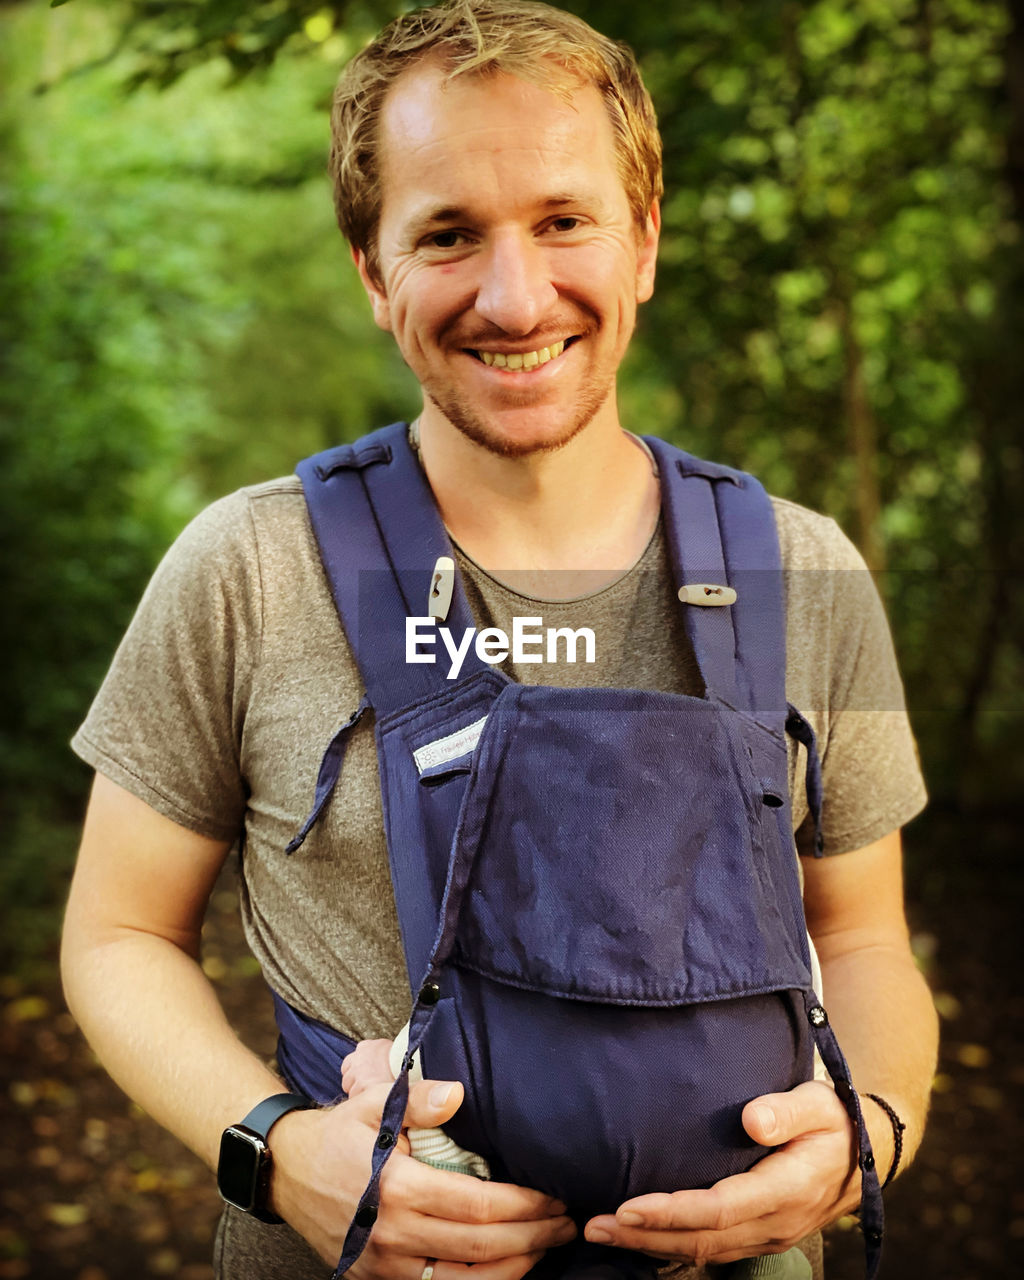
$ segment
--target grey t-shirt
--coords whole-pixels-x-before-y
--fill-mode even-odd
[[[298,480],[289,478],[246,489],[213,504],[186,529],[158,569],[73,747],[84,760],[171,819],[209,837],[243,841],[242,912],[247,939],[271,986],[297,1008],[356,1039],[393,1036],[408,1018],[410,998],[390,884],[371,718],[365,716],[351,734],[336,794],[301,849],[289,858],[283,850],[310,810],[319,763],[326,745],[363,697],[362,683],[327,589]],[[826,801],[822,820],[826,854],[838,854],[864,846],[907,821],[923,807],[924,791],[884,615],[864,563],[834,522],[788,502],[774,500],[785,574],[787,623],[787,697],[813,724],[821,750]],[[524,597],[456,552],[478,624],[512,630],[512,616],[542,617],[544,626],[589,627],[596,633],[596,661],[505,667],[527,683],[648,687],[694,695],[702,681],[674,595],[665,540],[660,525],[637,566],[609,586],[559,602]],[[807,840],[802,750],[791,749],[790,786],[799,844]],[[268,1256],[261,1280],[276,1275]],[[306,1275],[295,1258],[291,1275]]]

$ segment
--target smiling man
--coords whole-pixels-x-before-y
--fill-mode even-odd
[[[98,772],[67,914],[63,960],[68,998],[87,1035],[124,1089],[212,1165],[228,1204],[217,1243],[217,1274],[225,1280],[326,1280],[335,1266],[365,1280],[515,1280],[525,1275],[596,1277],[693,1274],[741,1260],[753,1276],[799,1245],[798,1275],[821,1275],[820,1228],[863,1202],[870,1257],[877,1255],[877,1185],[907,1164],[921,1136],[934,1057],[935,1015],[910,953],[902,901],[899,829],[924,797],[886,627],[863,564],[830,520],[764,496],[752,480],[627,433],[619,417],[615,380],[641,304],[652,295],[660,221],[660,143],[651,104],[629,52],[563,12],[513,0],[464,0],[404,15],[352,61],[336,93],[331,164],[338,215],[379,327],[391,334],[424,391],[421,416],[303,464],[301,475],[231,495],[198,517],[161,565],[74,747]],[[237,1042],[197,962],[203,909],[231,845],[240,845],[245,932],[274,992],[282,1040],[273,1069]],[[410,1022],[398,1077],[341,1100],[341,1061],[358,1041],[394,1036]],[[440,1126],[490,1161],[490,1181],[412,1158],[407,1133]],[[479,640],[446,688],[444,667],[402,658],[409,621]],[[585,664],[487,647],[543,620],[549,634],[592,637]],[[722,556],[725,581],[686,576]],[[405,1089],[419,1052],[431,1078]],[[833,1075],[812,1079],[815,1046]]]
[[[637,305],[652,294],[658,228],[658,207],[653,201],[640,220],[632,213],[619,173],[611,123],[599,90],[581,86],[563,100],[549,90],[504,73],[490,76],[483,95],[478,79],[462,77],[449,83],[444,64],[430,59],[404,74],[390,91],[382,112],[380,162],[385,193],[372,272],[361,249],[355,253],[379,325],[391,331],[426,394],[421,429],[425,440],[446,423],[475,443],[506,457],[522,457],[567,446],[587,425],[611,444],[622,442],[615,401],[615,375],[633,330]]]

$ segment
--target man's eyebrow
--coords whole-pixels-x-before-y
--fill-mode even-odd
[[[469,215],[463,207],[451,205],[427,206],[412,215],[405,227],[407,237],[414,238],[438,226],[467,221]]]
[[[573,207],[582,209],[599,210],[603,209],[607,203],[606,199],[597,191],[577,190],[572,191],[553,193],[540,201],[538,207],[544,210],[549,211]]]
[[[576,192],[554,194],[546,198],[542,203],[545,208],[558,208],[572,205],[597,203],[599,198],[592,193]]]
[[[458,206],[447,205],[443,206],[429,207],[415,215],[413,223],[417,226],[427,226],[442,222],[448,222],[460,220],[467,216],[465,210]]]

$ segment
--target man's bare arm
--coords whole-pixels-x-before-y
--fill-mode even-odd
[[[900,834],[896,832],[859,852],[822,859],[805,859],[805,912],[822,968],[824,1002],[863,1104],[881,1178],[885,1179],[894,1150],[890,1120],[865,1094],[874,1092],[889,1102],[906,1125],[901,1166],[909,1163],[923,1136],[937,1056],[938,1020],[930,991],[913,958],[905,915]]]
[[[61,958],[62,974],[69,1007],[114,1080],[155,1119],[178,1136],[211,1167],[216,1164],[221,1130],[265,1097],[281,1088],[279,1079],[237,1039],[198,963],[201,929],[208,898],[231,845],[181,828],[102,775],[96,777],[66,913]]]
[[[61,963],[69,1007],[112,1076],[144,1109],[214,1168],[224,1127],[241,1119],[255,1104],[286,1086],[235,1036],[197,960],[205,905],[230,846],[180,827],[101,775],[95,783],[66,915]],[[433,1170],[396,1151],[381,1181],[381,1211],[368,1248],[350,1274],[357,1280],[399,1276],[422,1268],[424,1256],[447,1258],[446,1275],[457,1276],[471,1260],[478,1280],[519,1280],[548,1248],[575,1233],[558,1205],[537,1192]],[[335,1262],[366,1179],[386,1086],[335,1108],[293,1113],[282,1119],[271,1134],[273,1206],[330,1262]],[[453,1115],[462,1098],[461,1087],[425,1081],[410,1090],[409,1122],[430,1128]]]

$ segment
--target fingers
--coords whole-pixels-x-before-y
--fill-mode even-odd
[[[464,1087],[458,1082],[423,1081],[411,1086],[403,1127],[429,1128],[436,1127],[453,1117],[464,1098]],[[392,1086],[393,1081],[369,1085],[343,1104],[348,1110],[348,1114],[372,1128],[379,1126],[384,1107]]]
[[[671,1225],[665,1227],[625,1225],[610,1214],[594,1219],[586,1225],[584,1236],[592,1242],[610,1244],[648,1254],[653,1257],[691,1264],[723,1264],[752,1256],[785,1251],[822,1224],[816,1220],[808,1221],[795,1213],[768,1213],[762,1216],[741,1217],[734,1222],[731,1207],[694,1210],[692,1204],[685,1209],[676,1197],[666,1197],[674,1202]],[[646,1214],[646,1220],[651,1223],[652,1215]]]
[[[855,1134],[842,1103],[828,1085],[810,1081],[785,1094],[766,1095],[746,1105],[742,1124],[753,1139],[776,1149],[747,1171],[722,1180],[710,1189],[641,1196],[622,1204],[616,1214],[594,1218],[585,1228],[586,1239],[674,1259],[722,1264],[748,1255],[782,1251],[841,1214],[857,1201],[855,1189],[851,1189]]]
[[[371,1085],[393,1081],[389,1059],[391,1042],[384,1039],[359,1041],[354,1050],[342,1060],[341,1069],[342,1088],[349,1098],[356,1096]]]
[[[434,1273],[437,1280],[455,1280],[454,1263],[494,1266],[497,1270],[477,1270],[473,1280],[520,1280],[541,1253],[572,1238],[576,1232],[562,1205],[541,1192],[434,1169],[406,1155],[400,1147],[382,1169],[378,1215],[366,1249],[351,1272],[355,1280],[419,1280],[429,1256],[446,1264]],[[335,1262],[369,1175],[370,1159],[390,1085],[378,1084],[333,1108],[294,1113],[275,1127],[272,1204],[327,1262]],[[433,1081],[414,1086],[410,1119],[418,1127],[432,1127],[453,1115],[463,1099],[462,1085]]]
[[[426,1217],[471,1224],[541,1222],[565,1216],[565,1205],[541,1192],[505,1183],[484,1181],[461,1174],[431,1168],[416,1161],[392,1161],[386,1167],[383,1177],[389,1194],[395,1196]],[[436,1128],[453,1117],[464,1099],[464,1089],[460,1082],[423,1081],[411,1086],[404,1123],[407,1128]],[[369,1087],[344,1105],[356,1109],[359,1119],[371,1128],[379,1124],[390,1087],[386,1084]],[[549,1247],[546,1239],[535,1244],[529,1240],[526,1247]]]
[[[789,1206],[806,1206],[808,1211],[817,1214],[823,1198],[838,1188],[846,1174],[845,1140],[829,1149],[808,1149],[807,1158],[801,1153],[780,1152],[761,1161],[746,1172],[724,1179],[711,1188],[639,1197],[620,1206],[615,1216],[606,1219],[617,1228],[664,1229],[688,1232],[726,1232],[746,1222],[766,1220]]]
[[[611,1220],[620,1227],[690,1231],[726,1231],[740,1223],[769,1214],[799,1190],[789,1170],[780,1170],[762,1161],[747,1172],[726,1178],[710,1189],[644,1196],[624,1203]]]
[[[468,1264],[474,1267],[522,1258],[529,1254],[541,1254],[576,1237],[575,1225],[567,1218],[473,1224],[415,1214],[392,1218],[383,1209],[373,1228],[371,1242],[383,1254],[393,1256],[426,1254],[444,1262]]]
[[[756,1142],[783,1149],[744,1172],[724,1179],[710,1189],[640,1196],[621,1205],[615,1216],[617,1223],[634,1227],[725,1230],[747,1219],[761,1218],[795,1198],[807,1198],[809,1183],[837,1187],[848,1175],[852,1126],[840,1100],[827,1084],[808,1082],[787,1093],[767,1095],[749,1102],[741,1115],[745,1130]]]
[[[726,1232],[745,1222],[758,1219],[777,1203],[774,1194],[765,1202],[756,1187],[732,1185],[752,1175],[744,1174],[727,1179],[710,1189],[640,1197],[621,1206],[615,1215],[603,1215],[587,1224],[586,1238],[601,1243],[609,1243],[598,1239],[599,1232],[610,1233],[615,1244],[626,1247],[626,1232],[633,1231],[632,1239],[662,1231],[681,1233]]]
[[[537,1251],[520,1257],[506,1258],[492,1263],[478,1264],[438,1261],[434,1266],[433,1280],[461,1280],[465,1277],[469,1277],[473,1280],[522,1280],[544,1256],[544,1251]]]
[[[753,1100],[746,1105],[742,1113],[742,1123],[749,1136],[761,1145],[776,1146],[810,1133],[830,1129],[848,1127],[849,1123],[846,1111],[833,1089],[824,1083],[810,1081],[784,1093],[770,1094]]]
[[[595,1219],[587,1225],[585,1235],[588,1240],[634,1250],[656,1258],[690,1265],[711,1262],[721,1264],[757,1255],[784,1250],[790,1244],[774,1238],[770,1225],[757,1222],[745,1223],[727,1232],[640,1229],[632,1230],[620,1228],[611,1217]]]
[[[454,1116],[464,1098],[464,1089],[460,1082],[426,1080],[410,1086],[405,1122],[406,1127],[427,1128],[436,1127]]]
[[[476,1264],[433,1259],[429,1255],[396,1259],[393,1255],[377,1258],[369,1248],[348,1273],[352,1280],[421,1280],[430,1265],[432,1280],[522,1280],[545,1255],[540,1251],[486,1263]]]
[[[498,1223],[547,1222],[565,1218],[566,1205],[541,1192],[507,1183],[480,1180],[460,1173],[438,1170],[411,1159],[402,1161],[392,1160],[381,1176],[390,1194],[397,1196],[426,1217],[475,1225]]]
[[[517,1269],[529,1255],[538,1255],[575,1237],[577,1229],[565,1213],[565,1206],[542,1193],[509,1184],[485,1181],[464,1175],[430,1168],[414,1160],[395,1157],[385,1168],[381,1181],[381,1209],[371,1239],[377,1248],[389,1254],[424,1253],[444,1262],[470,1264],[503,1263],[500,1276],[527,1274]],[[443,1272],[435,1269],[435,1278],[443,1280]]]
[[[391,1089],[391,1083],[384,1082],[371,1084],[359,1090],[340,1106],[345,1108],[345,1118],[353,1118],[370,1128],[375,1129],[379,1126],[384,1106]]]

